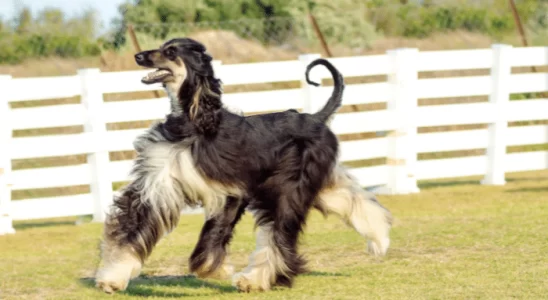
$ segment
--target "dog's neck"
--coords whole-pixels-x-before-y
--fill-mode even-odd
[[[180,102],[179,95],[180,89],[185,78],[174,81],[162,84],[167,94],[170,101],[170,111],[172,116],[181,116],[184,112]],[[223,105],[226,110],[230,112],[239,116],[244,116],[244,111],[238,108]],[[220,98],[220,95],[215,93],[213,95]],[[221,91],[222,93],[222,86]]]
[[[179,90],[184,80],[184,78],[176,78],[176,80],[174,81],[168,82],[163,84],[164,88],[165,89],[167,94],[170,101],[170,110],[171,114],[175,116],[179,116],[183,114],[183,110],[180,104],[179,98]]]

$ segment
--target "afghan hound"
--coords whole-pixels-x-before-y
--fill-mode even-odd
[[[305,260],[298,252],[298,239],[311,208],[316,208],[325,215],[336,214],[367,239],[369,251],[376,255],[384,255],[389,247],[389,233],[391,226],[391,214],[372,194],[363,190],[358,183],[338,162],[339,143],[336,136],[326,124],[341,104],[344,87],[343,76],[325,59],[316,59],[306,68],[306,79],[309,84],[319,85],[309,80],[309,72],[315,65],[324,65],[332,74],[334,81],[333,92],[326,105],[314,114],[299,113],[295,110],[246,117],[230,112],[221,102],[221,81],[216,78],[211,64],[212,58],[201,43],[187,38],[169,40],[158,49],[140,52],[134,56],[138,65],[156,69],[141,80],[146,84],[162,83],[171,101],[171,111],[162,122],[154,125],[133,142],[137,155],[131,174],[133,179],[116,197],[105,222],[101,264],[96,277],[97,286],[107,293],[125,289],[130,279],[138,275],[142,265],[158,241],[176,227],[182,208],[200,206],[204,208],[206,219],[196,246],[189,260],[190,271],[201,277],[232,277],[232,284],[241,291],[265,291],[276,285],[291,287],[295,277],[305,271]],[[256,248],[250,257],[249,266],[235,275],[227,257],[227,247],[231,240],[235,226],[246,209],[252,213],[257,227]]]

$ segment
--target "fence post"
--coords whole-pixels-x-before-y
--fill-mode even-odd
[[[400,49],[386,51],[391,63],[391,71],[388,77],[388,81],[394,94],[387,104],[387,109],[393,114],[395,123],[395,129],[389,132],[387,136],[389,140],[389,152],[387,156],[387,162],[389,170],[388,178],[388,182],[386,186],[375,191],[381,194],[406,194],[419,192],[415,175],[415,169],[417,161],[416,141],[417,129],[415,118],[418,105],[417,93],[418,69],[417,63],[418,57],[418,49],[412,48],[404,48]]]
[[[510,60],[513,48],[509,45],[499,44],[492,45],[493,55],[493,61],[491,71],[491,92],[489,97],[489,101],[492,105],[493,113],[495,117],[493,122],[488,125],[489,142],[487,149],[487,167],[485,176],[481,183],[485,185],[505,185],[505,160],[507,143],[506,138],[508,125],[508,121],[506,117],[506,108],[509,101],[510,93],[509,89],[511,73],[511,65]]]
[[[11,76],[0,75],[0,90],[2,91],[2,95],[0,95],[0,235],[16,233],[13,227],[10,208],[11,196],[10,178],[11,172],[11,155],[10,143],[12,138],[12,134],[9,102],[7,97],[10,93],[9,85]]]
[[[303,113],[314,113],[318,111],[324,103],[320,102],[326,99],[321,99],[317,96],[319,92],[319,88],[308,84],[306,80],[305,73],[306,67],[314,60],[322,56],[319,54],[305,54],[303,55],[299,55],[299,61],[301,61],[303,65],[303,70],[301,82],[301,86],[303,93]],[[316,82],[320,84],[322,79],[316,72],[312,71],[309,76],[310,80]]]
[[[81,100],[86,109],[87,119],[83,126],[86,133],[92,133],[92,138],[96,141],[94,150],[88,154],[87,161],[90,166],[91,172],[91,181],[90,188],[94,203],[93,222],[104,222],[106,214],[113,199],[113,195],[112,184],[109,172],[109,153],[101,143],[102,137],[106,132],[106,124],[103,118],[103,95],[100,83],[100,69],[82,69],[77,71],[81,79],[82,87]]]

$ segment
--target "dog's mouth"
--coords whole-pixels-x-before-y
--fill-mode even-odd
[[[161,68],[149,73],[144,77],[141,79],[142,83],[146,84],[163,83],[170,81],[173,79],[173,73],[169,70]]]

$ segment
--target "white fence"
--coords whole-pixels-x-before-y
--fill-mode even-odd
[[[386,137],[341,142],[341,162],[387,157],[387,165],[350,169],[364,187],[381,186],[378,192],[397,193],[418,192],[416,180],[478,175],[484,175],[483,184],[503,185],[505,172],[548,169],[548,151],[542,151],[507,154],[506,146],[548,143],[548,125],[508,127],[508,121],[548,120],[548,99],[509,101],[510,94],[548,91],[548,73],[511,74],[511,67],[548,65],[548,47],[513,48],[506,45],[494,45],[491,49],[421,52],[416,49],[398,49],[379,55],[330,59],[346,77],[388,75],[387,82],[364,84],[347,84],[343,105],[387,102],[387,110],[347,113],[338,113],[331,125],[336,134],[371,132],[390,132]],[[73,76],[14,79],[6,75],[0,78],[0,233],[13,232],[11,220],[21,220],[93,214],[96,221],[103,221],[105,209],[112,200],[112,182],[126,181],[132,161],[109,161],[109,151],[132,150],[132,141],[144,129],[107,131],[106,123],[160,119],[168,112],[169,102],[165,99],[104,102],[102,94],[154,90],[162,87],[142,85],[139,80],[147,71],[102,73],[97,69],[86,69]],[[218,61],[214,67],[225,86],[302,80],[301,88],[269,91],[224,94],[224,102],[245,112],[275,111],[298,108],[313,112],[323,105],[332,91],[331,87],[312,88],[303,81],[305,65],[320,55],[304,55],[293,61],[222,65]],[[11,159],[88,154],[87,164],[11,171]],[[11,191],[90,184],[91,194],[11,201]],[[84,125],[85,133],[34,137],[12,138],[12,130],[68,126]],[[417,72],[491,68],[491,76],[480,76],[420,79]],[[417,160],[417,153],[475,149],[487,148],[487,155],[471,157],[428,160]],[[81,96],[81,103],[30,108],[9,109],[9,102],[69,97]],[[418,99],[473,96],[489,95],[489,102],[462,104],[418,106]],[[489,124],[488,129],[417,134],[417,127],[455,125],[459,124]],[[330,78],[329,74],[322,66],[312,71],[313,79]]]

